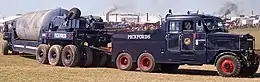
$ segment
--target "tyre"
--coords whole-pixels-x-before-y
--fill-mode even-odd
[[[164,73],[173,73],[177,71],[179,67],[179,65],[171,64],[162,64],[161,67],[161,71]]]
[[[244,76],[242,77],[249,76],[253,76],[257,71],[259,67],[259,62],[255,62],[257,63],[255,64],[251,67],[242,67],[240,72],[240,76]]]
[[[116,61],[116,67],[121,70],[125,71],[129,71],[134,70],[136,69],[136,65],[132,63],[134,62],[133,61],[131,55],[127,53],[122,53],[118,55]]]
[[[81,52],[81,56],[80,59],[81,57],[79,64],[79,66],[88,66],[86,67],[92,66],[93,62],[93,53],[91,49],[87,47],[86,47],[84,52]]]
[[[81,11],[77,8],[72,8],[69,12],[69,16],[68,14],[69,18],[70,19],[75,19],[80,17],[81,15]]]
[[[78,64],[80,60],[80,53],[79,55],[78,50],[76,46],[72,45],[69,45],[65,46],[62,52],[61,58],[62,56],[62,62],[65,67],[75,67],[77,64],[78,66]]]
[[[96,54],[94,55],[93,56],[93,62],[91,66],[96,67],[100,66],[101,56],[100,52],[99,54],[98,51],[94,50],[93,49],[93,54]]]
[[[36,54],[36,61],[42,64],[47,64],[48,62],[48,56],[49,46],[45,44],[41,44],[37,47]]]
[[[17,51],[12,51],[12,55],[19,55],[21,53]]]
[[[226,54],[222,56],[221,56],[218,60],[216,64],[216,66],[218,74],[224,77],[231,77],[238,76],[239,72],[240,74],[241,67],[241,63],[237,57],[227,54]]]
[[[154,72],[159,70],[159,68],[158,64],[156,64],[154,57],[149,53],[144,53],[140,55],[137,62],[138,68],[143,72]]]
[[[104,54],[101,54],[100,57],[101,57],[99,66],[104,67],[107,65],[108,59],[108,55]]]
[[[9,45],[8,46],[8,41],[4,40],[2,46],[2,51],[1,51],[3,55],[8,55]]]
[[[58,66],[62,65],[61,55],[62,51],[62,46],[58,45],[54,45],[49,49],[48,56],[49,64],[54,66]]]

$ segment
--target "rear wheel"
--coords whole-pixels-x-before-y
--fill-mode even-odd
[[[39,63],[43,64],[47,64],[48,62],[48,56],[49,46],[45,44],[40,44],[37,49],[36,52],[36,59]]]
[[[8,55],[9,45],[8,46],[8,41],[4,40],[2,46],[2,51],[1,51],[3,55]]]
[[[238,58],[234,56],[227,54],[219,58],[216,64],[217,71],[219,75],[226,77],[230,77],[237,76],[240,72],[241,68],[241,64]]]
[[[159,70],[159,68],[158,64],[156,64],[154,57],[149,53],[144,53],[140,55],[137,62],[138,66],[139,69],[143,72],[154,72]]]
[[[118,55],[116,61],[116,65],[118,69],[125,71],[135,70],[136,69],[136,65],[132,63],[134,62],[133,61],[131,55],[127,53],[122,53]]]
[[[48,53],[48,56],[49,64],[54,66],[58,66],[62,65],[61,56],[62,46],[58,45],[53,45],[50,49]]]
[[[179,67],[179,65],[173,64],[162,64],[161,67],[161,71],[165,73],[173,73],[177,71]]]
[[[88,66],[86,67],[91,66],[92,66],[93,62],[93,53],[91,49],[87,47],[83,49],[85,49],[85,51],[83,52],[81,52],[81,56],[83,56],[79,58],[81,58],[79,64],[81,66]]]
[[[80,55],[79,55],[77,47],[73,45],[68,45],[66,46],[65,46],[62,52],[62,62],[65,67],[76,67],[74,66],[78,65],[80,59]]]

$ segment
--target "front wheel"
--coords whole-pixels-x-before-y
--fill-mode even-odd
[[[234,56],[228,54],[226,55],[225,55],[219,58],[216,64],[216,66],[218,74],[224,77],[230,77],[237,76],[240,72],[241,68],[241,64],[238,58]]]

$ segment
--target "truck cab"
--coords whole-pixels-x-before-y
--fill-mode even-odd
[[[221,18],[213,16],[200,14],[189,14],[183,15],[177,15],[167,14],[161,24],[160,28],[150,31],[142,31],[122,33],[114,34],[112,43],[113,49],[112,62],[115,62],[117,67],[122,70],[133,70],[138,67],[142,71],[146,72],[159,71],[172,72],[178,69],[179,66],[187,64],[190,65],[195,65],[212,64],[216,66],[219,75],[224,76],[253,75],[257,71],[259,64],[257,55],[254,52],[254,42],[255,40],[253,36],[249,34],[242,35],[240,34],[234,34],[228,33]]]

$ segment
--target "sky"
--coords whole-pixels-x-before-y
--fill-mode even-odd
[[[253,9],[255,13],[260,14],[260,6],[257,5],[260,4],[260,0],[0,0],[0,15],[7,16],[13,15],[21,13],[21,14],[29,12],[37,11],[41,10],[57,8],[61,7],[62,8],[69,9],[73,7],[77,7],[81,10],[83,15],[103,15],[110,9],[114,7],[114,5],[115,5],[121,9],[121,11],[127,12],[144,13],[148,12],[150,13],[164,15],[168,13],[168,9],[173,9],[171,10],[175,13],[185,13],[190,10],[193,11],[200,10],[200,12],[211,14],[215,12],[219,12],[221,7],[223,6],[223,4],[229,1],[233,2],[237,4],[241,13],[246,14],[250,14]]]

